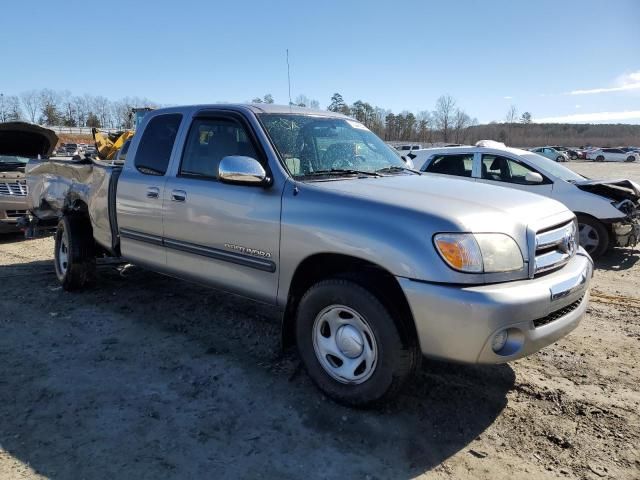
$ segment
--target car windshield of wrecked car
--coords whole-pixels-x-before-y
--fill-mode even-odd
[[[12,156],[0,155],[0,163],[9,164],[24,164],[28,163],[29,159],[24,157],[16,156]]]
[[[346,176],[359,174],[377,176],[378,172],[402,174],[408,167],[398,154],[371,131],[359,122],[349,119],[293,114],[261,114],[260,118],[286,167],[295,178],[311,178],[325,175]]]
[[[560,164],[553,160],[548,159],[548,158],[535,153],[524,153],[520,155],[525,158],[533,167],[537,167],[559,178],[568,182],[585,180],[585,177],[574,172],[568,168]]]

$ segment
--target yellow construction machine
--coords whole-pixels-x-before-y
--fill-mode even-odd
[[[139,108],[132,108],[129,115],[133,122],[133,129],[110,132],[95,128],[92,129],[92,134],[99,159],[106,160],[113,160],[126,141],[133,137],[135,131],[146,114],[146,113],[154,109],[149,107],[143,107]]]

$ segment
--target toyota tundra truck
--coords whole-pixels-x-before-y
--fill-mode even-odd
[[[206,105],[165,108],[148,113],[133,138],[124,163],[106,163],[90,158],[74,161],[32,160],[27,167],[30,209],[36,224],[57,224],[54,256],[55,272],[65,290],[77,290],[96,282],[96,258],[117,257],[149,269],[281,307],[283,345],[296,347],[312,381],[336,401],[358,407],[389,400],[415,372],[423,356],[457,362],[490,364],[506,362],[527,356],[565,336],[578,325],[587,307],[593,263],[577,242],[576,216],[558,201],[525,192],[452,178],[424,175],[414,170],[363,124],[339,114],[293,107],[262,105]]]

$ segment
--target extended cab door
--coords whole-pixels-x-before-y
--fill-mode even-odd
[[[143,130],[136,149],[125,164],[117,185],[116,204],[117,220],[122,256],[133,262],[155,269],[163,270],[166,266],[166,256],[162,241],[163,233],[162,214],[164,191],[167,178],[166,174],[177,134],[182,118],[182,114],[173,113],[153,116]]]
[[[167,251],[167,266],[170,273],[257,299],[274,303],[277,291],[277,271],[279,259],[281,195],[283,188],[222,183],[217,177],[219,163],[225,156],[239,155],[252,157],[260,161],[269,173],[269,169],[265,153],[255,137],[248,121],[238,113],[209,110],[206,115],[194,117],[187,133],[179,161],[172,166],[172,173],[167,181],[164,192],[164,240]]]
[[[530,166],[522,162],[504,155],[492,154],[484,154],[479,154],[480,169],[479,182],[491,184],[523,190],[548,196],[551,194],[553,186],[552,181]],[[542,182],[529,181],[526,177],[529,172],[539,174],[542,178]]]

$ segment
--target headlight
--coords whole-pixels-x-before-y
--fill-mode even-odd
[[[505,234],[485,233],[474,234],[468,233],[443,233],[434,235],[434,243],[443,260],[452,268],[467,273],[489,273],[513,271],[522,269],[524,265],[522,254],[517,244],[512,238]]]

